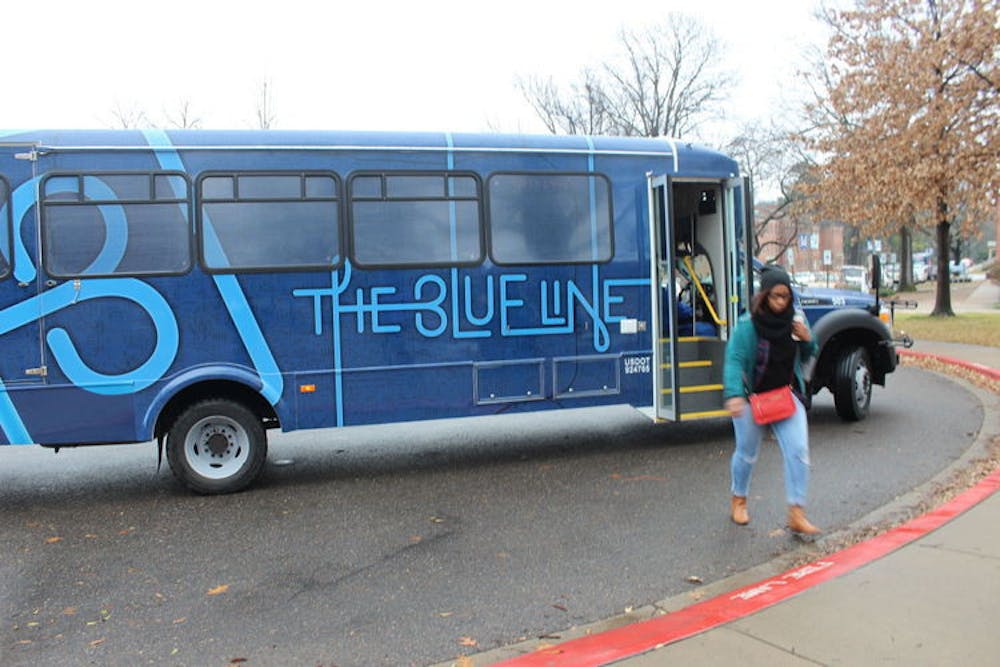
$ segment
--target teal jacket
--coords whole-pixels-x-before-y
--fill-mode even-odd
[[[735,397],[746,398],[756,381],[756,368],[758,361],[759,339],[748,312],[740,318],[726,347],[725,362],[723,376],[723,400]],[[798,353],[795,360],[794,373],[798,386],[798,392],[801,398],[806,395],[805,382],[803,374],[803,365],[816,355],[818,347],[814,339],[807,342],[798,342]],[[766,363],[767,346],[766,340],[762,350],[763,357],[762,362]]]

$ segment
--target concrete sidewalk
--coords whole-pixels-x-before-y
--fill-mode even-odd
[[[744,618],[653,651],[614,663],[634,667],[661,665],[735,665],[770,667],[785,665],[863,665],[886,664],[925,665],[1000,665],[1000,634],[995,629],[1000,600],[1000,495],[994,494],[943,527],[902,548],[838,578],[808,589],[794,597]]]

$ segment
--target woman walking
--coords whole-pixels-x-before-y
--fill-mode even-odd
[[[804,509],[808,488],[809,472],[808,425],[804,406],[805,384],[802,372],[802,365],[816,354],[817,346],[804,319],[795,316],[790,277],[779,267],[767,267],[761,274],[759,292],[752,298],[750,312],[741,317],[727,346],[724,373],[724,403],[734,422],[735,448],[731,463],[731,520],[741,526],[750,523],[747,500],[753,468],[765,428],[771,427],[783,455],[789,530],[797,534],[814,535],[821,531],[806,518]],[[786,418],[766,424],[757,423],[748,404],[749,395],[789,386],[793,393],[794,412]]]

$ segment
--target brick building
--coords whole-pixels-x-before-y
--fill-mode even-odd
[[[823,273],[829,268],[823,265],[824,251],[829,251],[831,263],[829,270],[837,273],[845,262],[844,251],[844,224],[839,222],[813,222],[804,217],[786,216],[788,217],[770,221],[758,235],[759,250],[758,257],[763,262],[776,262],[793,272],[811,272],[817,274]],[[755,206],[755,216],[757,220],[763,220],[774,210],[775,204],[765,202]],[[781,250],[787,244],[787,250]]]

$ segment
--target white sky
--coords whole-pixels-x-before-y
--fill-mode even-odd
[[[260,83],[269,81],[276,128],[545,132],[514,83],[518,76],[553,76],[557,84],[569,84],[585,66],[596,67],[615,52],[620,27],[640,28],[675,9],[701,18],[728,47],[728,62],[740,81],[726,115],[733,122],[782,114],[793,104],[787,97],[807,44],[819,44],[823,33],[812,17],[815,2],[808,0],[603,0],[505,0],[501,2],[434,0],[357,0],[353,2],[170,0],[163,2],[96,0],[5,2],[0,53],[4,67],[0,128],[87,128],[114,127],[114,110],[141,111],[159,125],[186,100],[204,128],[254,128]]]

